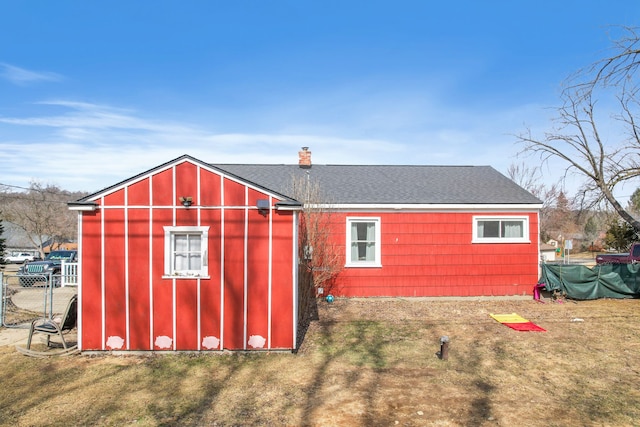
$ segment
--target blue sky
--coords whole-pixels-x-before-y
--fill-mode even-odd
[[[456,164],[491,165],[504,174],[519,150],[514,136],[529,127],[538,132],[550,128],[551,107],[558,105],[561,84],[568,75],[605,55],[615,32],[611,25],[636,26],[640,20],[639,1],[402,1],[116,1],[61,1],[5,1],[0,9],[0,183],[24,188],[33,179],[72,190],[97,191],[186,153],[211,163],[296,163],[300,146],[310,146],[315,164]]]

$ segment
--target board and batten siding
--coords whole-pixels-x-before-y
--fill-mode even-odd
[[[338,247],[345,248],[346,219],[350,217],[364,218],[368,216],[379,218],[381,230],[381,267],[346,267],[340,273],[332,290],[335,294],[349,297],[398,296],[409,297],[530,295],[538,279],[539,250],[538,245],[538,211],[483,211],[461,210],[441,212],[341,212],[332,214],[333,232]],[[478,215],[492,217],[528,217],[529,243],[472,243],[474,217]]]
[[[272,208],[280,200],[273,195],[220,172],[189,161],[183,161],[152,171],[97,195],[97,210],[81,212],[79,222],[81,273],[79,323],[79,345],[83,351],[127,350],[144,351],[200,351],[213,350],[292,349],[296,347],[297,302],[296,277],[297,212],[272,210],[265,214],[256,208],[257,199],[268,199]],[[165,277],[165,226],[208,226],[208,277],[178,278]],[[179,197],[192,197],[192,207],[183,207]]]

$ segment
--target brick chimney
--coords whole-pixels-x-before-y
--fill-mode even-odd
[[[311,152],[309,151],[309,147],[302,147],[302,151],[299,151],[299,168],[303,168],[307,169],[312,167],[311,159]]]

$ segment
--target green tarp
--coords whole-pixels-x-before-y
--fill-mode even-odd
[[[602,298],[640,298],[640,264],[611,264],[597,265],[592,268],[582,265],[560,264],[542,264],[542,273],[539,282],[545,284],[545,291],[561,291],[569,298],[581,300],[588,300]]]

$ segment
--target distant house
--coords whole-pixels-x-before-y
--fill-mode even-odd
[[[546,244],[554,247],[555,248],[559,247],[560,244],[558,240],[553,239],[549,239],[546,243]]]
[[[330,199],[324,207],[332,211],[331,239],[339,244],[344,265],[332,289],[337,296],[465,296],[530,294],[539,275],[538,212],[542,202],[489,166],[392,166],[312,165],[309,150],[302,150],[298,165],[209,164],[185,155],[70,204],[71,209],[79,210],[80,292],[80,345],[83,350],[207,350],[296,349],[297,345],[299,225],[305,206],[290,193],[295,177],[318,183]]]
[[[19,253],[29,253],[37,256],[39,253],[38,249],[34,246],[33,242],[29,239],[29,235],[21,228],[17,225],[8,221],[2,221],[4,231],[0,237],[5,239],[5,250],[6,254]]]
[[[43,253],[47,254],[53,251],[64,250],[77,250],[78,246],[76,241],[67,240],[60,242],[53,239],[49,239],[43,243]]]
[[[557,246],[550,244],[544,244],[544,243],[540,245],[541,260],[544,262],[553,262],[556,260]]]

